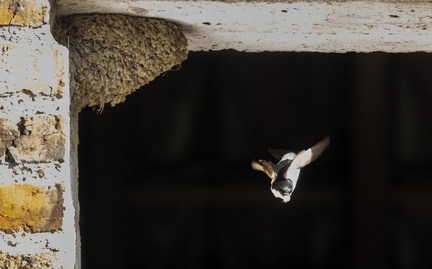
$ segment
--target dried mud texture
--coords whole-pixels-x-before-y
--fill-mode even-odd
[[[153,80],[159,75],[167,71],[187,58],[187,41],[182,32],[181,27],[174,23],[163,20],[112,14],[82,14],[58,18],[54,26],[54,35],[59,43],[69,48],[70,54],[70,62],[72,101],[72,108],[78,111],[85,106],[98,106],[102,108],[105,103],[109,103],[113,106],[125,100],[126,96]]]
[[[0,230],[6,233],[12,233],[19,230],[29,231],[33,233],[38,232],[51,232],[60,230],[62,228],[63,212],[63,197],[64,187],[61,185],[56,185],[55,188],[48,187],[39,187],[28,184],[11,184],[13,185],[0,186]]]

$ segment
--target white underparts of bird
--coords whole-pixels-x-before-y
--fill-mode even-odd
[[[275,197],[280,198],[286,203],[291,200],[291,196],[297,184],[301,169],[318,158],[330,144],[330,139],[328,136],[307,150],[303,150],[296,154],[295,152],[282,149],[269,149],[270,154],[279,161],[275,164],[270,161],[260,160],[257,163],[254,159],[251,164],[254,170],[262,171],[270,177],[271,181],[271,190]]]

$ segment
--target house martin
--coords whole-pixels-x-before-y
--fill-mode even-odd
[[[257,161],[253,160],[251,164],[253,169],[256,170],[265,172],[271,179],[271,190],[275,197],[282,199],[285,203],[289,201],[297,183],[301,169],[312,162],[319,157],[330,144],[330,138],[326,137],[315,145],[306,150],[303,150],[296,154],[295,152],[282,149],[268,149],[271,155],[279,161],[276,165],[270,161],[262,160]]]

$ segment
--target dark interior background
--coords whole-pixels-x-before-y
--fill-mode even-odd
[[[87,107],[80,113],[80,141],[79,150],[81,221],[83,268],[331,268],[432,268],[432,147],[432,54],[373,54],[263,53],[243,53],[231,51],[192,52],[177,72],[173,69],[128,97],[127,101],[113,108],[106,106],[101,115]],[[302,170],[298,184],[290,202],[286,204],[272,196],[268,176],[249,167],[252,159],[271,159],[266,148],[306,149],[326,136],[331,135],[331,147],[316,161]]]

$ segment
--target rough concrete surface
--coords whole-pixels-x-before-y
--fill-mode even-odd
[[[44,23],[36,26],[21,26],[13,25],[0,27],[0,174],[1,192],[0,205],[0,267],[11,268],[79,268],[77,245],[77,224],[72,191],[70,157],[70,109],[68,55],[67,49],[57,43],[51,35],[50,26]],[[25,4],[40,3],[40,0],[27,0]],[[25,1],[14,1],[21,5]],[[50,6],[46,0],[45,6]]]
[[[432,51],[432,1],[259,1],[141,1],[95,0],[61,0],[56,6],[56,12],[60,15],[79,13],[118,13],[148,17],[160,18],[180,24],[188,40],[190,51],[200,51],[230,49],[241,51],[290,51],[331,52],[370,52],[375,51],[398,52]]]
[[[109,103],[113,106],[125,100],[126,96],[151,81],[162,73],[181,63],[187,56],[187,41],[182,32],[180,27],[173,23],[161,20],[110,14],[89,14],[60,17],[54,27],[54,33],[60,43],[69,48],[70,55],[71,81],[73,89],[72,104],[77,111],[85,106],[98,106],[102,108],[105,103]]]

